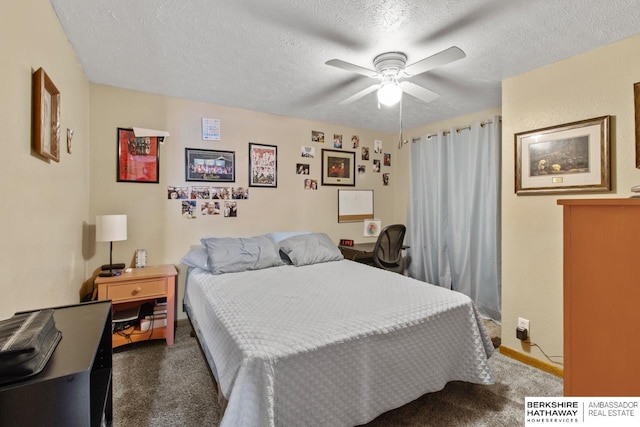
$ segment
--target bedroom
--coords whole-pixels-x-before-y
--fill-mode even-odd
[[[295,155],[312,130],[359,135],[361,141],[383,140],[392,153],[392,179],[388,189],[376,182],[376,213],[385,223],[404,222],[407,199],[406,176],[408,150],[395,149],[394,135],[313,122],[91,84],[85,76],[48,1],[21,1],[3,14],[0,32],[3,40],[21,40],[21,44],[3,46],[2,127],[5,143],[1,162],[5,202],[0,213],[3,241],[0,264],[5,272],[1,285],[0,319],[18,310],[72,303],[78,300],[79,288],[108,257],[108,244],[97,244],[94,255],[83,233],[99,213],[122,211],[130,215],[130,235],[127,241],[114,244],[114,258],[129,263],[136,248],[147,248],[149,263],[178,263],[181,256],[204,233],[221,231],[229,235],[250,235],[265,232],[259,221],[268,217],[272,229],[327,229],[333,239],[363,234],[357,225],[336,226],[333,193],[303,191],[302,185],[253,191],[238,218],[198,218],[192,223],[181,219],[172,200],[166,200],[166,186],[184,180],[184,147],[206,147],[198,134],[200,117],[221,118],[224,135],[238,155],[245,155],[248,141],[280,145],[280,172],[296,175],[286,167],[297,162]],[[633,84],[640,80],[640,36],[635,36],[503,81],[502,106],[413,129],[412,136],[462,125],[497,114],[503,117],[502,186],[503,236],[503,331],[515,331],[518,316],[530,319],[535,338],[549,353],[562,354],[562,215],[555,196],[518,197],[513,194],[513,133],[608,114],[616,118],[614,135],[614,192],[594,197],[628,197],[630,188],[640,183],[640,176],[634,165]],[[44,66],[63,94],[62,127],[75,129],[72,155],[63,152],[61,163],[47,164],[29,155],[30,69]],[[160,154],[161,183],[157,185],[115,183],[115,128],[134,125],[172,131]],[[547,361],[537,349],[523,348],[512,333],[503,334],[504,345],[543,361]],[[246,159],[240,158],[238,183],[245,179]],[[294,210],[300,213],[292,218],[279,215]],[[283,148],[291,143],[292,153]],[[299,206],[302,197],[310,201]],[[320,206],[328,212],[319,215]]]

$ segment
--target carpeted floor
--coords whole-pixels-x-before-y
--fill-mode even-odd
[[[139,343],[117,349],[113,354],[114,427],[172,426],[218,426],[221,414],[217,401],[215,385],[196,339],[190,336],[191,329],[188,321],[183,320],[178,322],[174,347],[167,347],[162,340]],[[501,355],[497,350],[490,360],[495,371],[496,383],[492,385],[479,385],[460,382],[449,383],[442,391],[428,394],[400,408],[383,414],[367,425],[368,427],[423,426],[453,427],[464,426],[515,426],[524,425],[524,396],[562,396],[562,379]],[[500,326],[488,324],[488,329],[495,343],[499,342]]]

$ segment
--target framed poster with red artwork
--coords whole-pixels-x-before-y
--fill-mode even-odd
[[[132,129],[118,128],[117,182],[159,183],[159,144],[158,137],[136,137]]]

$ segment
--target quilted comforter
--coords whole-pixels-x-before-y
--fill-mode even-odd
[[[366,423],[382,413],[405,404],[426,393],[441,390],[447,382],[457,380],[483,384],[493,384],[493,372],[488,360],[494,349],[473,302],[465,295],[393,273],[344,260],[298,267],[287,265],[260,270],[216,275],[197,268],[189,272],[185,295],[185,306],[220,389],[228,401],[221,426],[351,426]]]

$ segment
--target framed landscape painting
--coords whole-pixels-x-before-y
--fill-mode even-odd
[[[602,192],[611,190],[610,127],[610,115],[515,134],[515,191],[517,195],[582,192]]]

